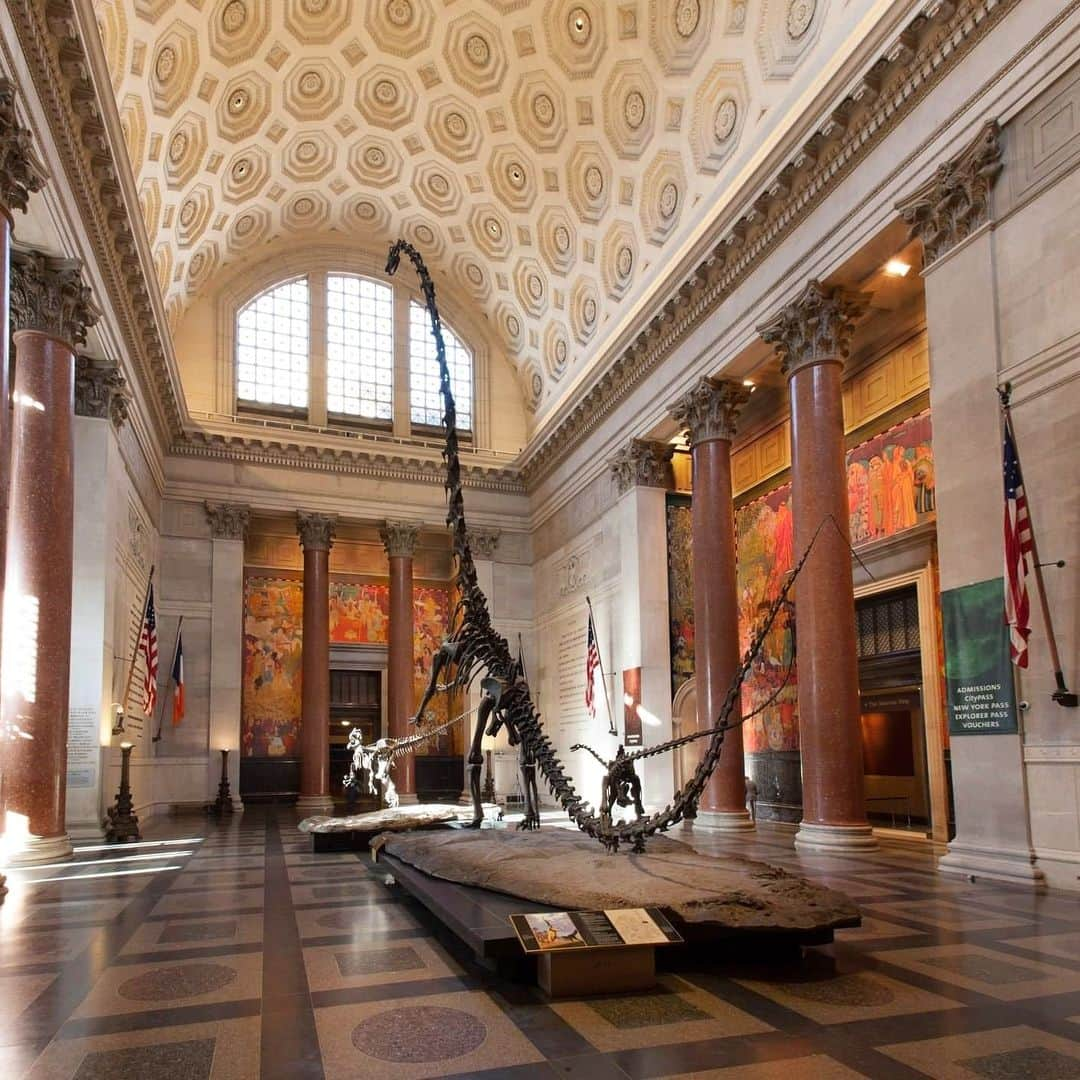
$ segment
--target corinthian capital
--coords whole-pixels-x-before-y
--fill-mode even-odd
[[[804,366],[819,362],[845,359],[849,352],[855,321],[865,311],[870,299],[869,295],[844,288],[827,286],[816,280],[811,280],[800,294],[771,320],[756,328],[764,341],[775,346],[784,374],[790,374]]]
[[[83,355],[77,355],[76,362],[74,393],[76,415],[100,419],[109,419],[118,430],[127,421],[130,397],[125,379],[116,362],[98,359]]]
[[[213,539],[243,540],[250,520],[250,508],[240,504],[214,503],[207,501],[204,505]]]
[[[389,557],[410,557],[414,556],[420,526],[414,523],[404,522],[394,522],[387,520],[380,529],[380,536]]]
[[[670,486],[670,463],[675,449],[670,443],[638,439],[633,439],[614,456],[610,463],[610,468],[620,496],[636,486],[660,487],[665,488]]]
[[[8,210],[15,209],[26,211],[29,195],[42,187],[46,176],[45,170],[33,152],[31,133],[18,124],[15,107],[15,89],[7,79],[0,78],[0,207]]]
[[[68,344],[72,349],[85,342],[87,329],[99,319],[100,313],[92,302],[90,289],[82,283],[81,264],[76,260],[55,258],[31,251],[11,251],[11,328],[13,333],[21,331],[40,331]]]
[[[707,377],[701,379],[697,385],[680,399],[670,410],[672,416],[680,426],[688,431],[691,446],[713,439],[732,440],[735,436],[738,415],[750,396],[750,389],[736,381]]]
[[[301,544],[305,551],[310,550],[322,550],[329,551],[332,545],[336,527],[336,516],[315,513],[297,512],[297,529]]]
[[[1001,128],[995,119],[984,125],[973,142],[955,157],[939,166],[932,178],[909,197],[896,205],[902,219],[910,226],[912,235],[923,241],[925,263],[932,263],[990,219],[990,192],[1002,168]]]

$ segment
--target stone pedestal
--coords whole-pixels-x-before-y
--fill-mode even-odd
[[[1002,431],[996,389],[999,365],[998,314],[991,193],[1002,166],[998,126],[993,121],[984,126],[970,144],[898,208],[923,242],[927,325],[930,353],[940,584],[943,590],[1000,577],[1003,572],[1001,478]],[[1044,874],[1034,866],[1021,736],[1017,734],[959,735],[949,742],[957,833],[938,866],[942,872],[1041,887]]]
[[[388,733],[391,738],[399,739],[411,734],[410,719],[414,710],[413,662],[413,560],[419,528],[416,524],[387,521],[380,531],[389,561],[389,603],[390,609],[388,655]],[[414,754],[407,754],[394,761],[394,780],[400,801],[405,804],[416,802],[415,763]]]
[[[333,802],[329,792],[329,555],[334,533],[334,518],[319,514],[299,513],[298,528],[304,560],[302,671],[302,713],[300,738],[301,766],[301,787],[297,810],[304,815],[333,812]]]
[[[804,813],[795,846],[812,850],[873,849],[876,845],[865,811],[853,588],[849,535],[842,396],[843,361],[848,353],[854,321],[866,307],[867,296],[811,281],[799,296],[773,320],[758,329],[766,341],[776,346],[789,382],[791,409],[792,485],[796,559],[813,540],[815,548],[804,567],[796,588],[796,627],[798,658],[798,689]]]
[[[3,630],[2,724],[9,737],[4,747],[4,789],[8,847],[12,863],[63,858],[72,852],[65,828],[74,512],[73,449],[74,346],[85,340],[86,329],[97,319],[77,263],[28,252],[12,255],[12,327],[17,360],[13,398],[11,478]]]
[[[731,446],[739,411],[749,397],[749,389],[729,380],[704,379],[672,410],[677,420],[687,428],[691,449],[693,473],[692,527],[694,595],[695,665],[699,731],[715,727],[739,664],[739,642],[734,521],[731,474]],[[742,731],[741,727],[726,732],[718,764],[700,800],[697,821],[714,827],[739,830],[753,827],[746,805]],[[727,722],[737,722],[741,711],[738,701]],[[709,740],[704,738],[699,741],[697,755],[700,759]]]
[[[218,795],[221,778],[218,766],[218,753],[228,749],[227,772],[233,810],[244,809],[239,794],[239,773],[243,649],[242,636],[236,631],[243,619],[244,538],[250,515],[249,509],[243,505],[206,503],[206,511],[212,535],[211,597],[212,602],[209,740],[209,759],[207,773],[207,800]]]

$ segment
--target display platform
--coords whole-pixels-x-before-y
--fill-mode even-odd
[[[298,826],[301,831],[312,835],[313,852],[349,850],[367,850],[372,838],[381,833],[406,832],[429,829],[442,829],[471,817],[471,808],[453,805],[413,804],[342,817],[316,816],[303,819]]]
[[[483,960],[522,954],[508,916],[527,912],[659,907],[690,946],[752,942],[755,949],[829,943],[836,929],[861,925],[858,909],[849,898],[764,863],[736,857],[721,858],[700,854],[688,845],[668,838],[653,838],[645,855],[609,855],[594,841],[574,831],[559,829],[522,833],[506,829],[382,835],[371,845],[377,861],[410,893]]]

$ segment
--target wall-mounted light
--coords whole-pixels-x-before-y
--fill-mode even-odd
[[[113,707],[115,711],[114,724],[112,730],[112,735],[115,736],[125,733],[124,720],[124,706],[118,703],[113,703]]]
[[[883,269],[885,274],[892,277],[904,277],[910,272],[911,268],[910,264],[898,258],[893,258],[888,260]]]

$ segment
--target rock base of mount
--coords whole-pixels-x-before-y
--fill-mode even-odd
[[[568,910],[656,907],[663,909],[689,940],[744,935],[789,936],[802,941],[829,940],[833,930],[860,925],[859,911],[849,897],[762,862],[731,856],[717,857],[699,853],[688,845],[662,836],[649,839],[646,854],[608,855],[596,841],[571,830],[553,829],[528,833],[506,830],[456,831],[404,834],[387,832],[371,843],[374,851],[387,854],[430,877],[508,895],[546,907]]]
[[[440,829],[471,818],[471,807],[424,804],[411,804],[359,814],[338,817],[316,816],[303,819],[298,826],[301,832],[311,834],[315,851],[367,848],[372,837],[382,833],[402,833],[428,829]]]

